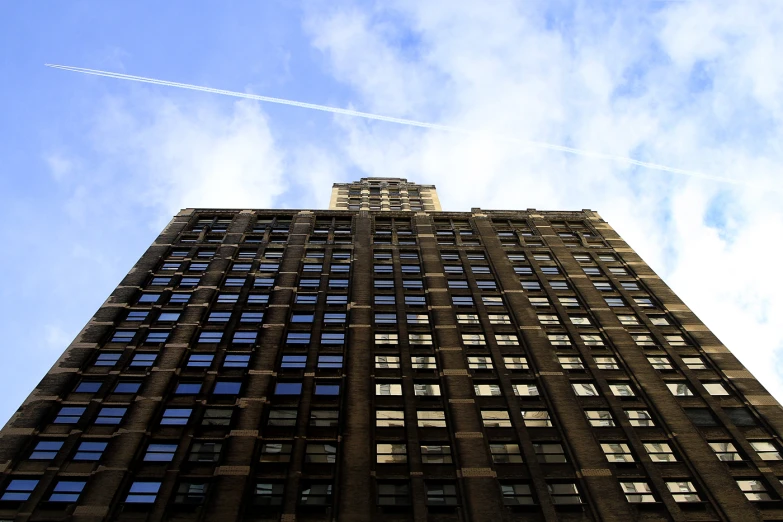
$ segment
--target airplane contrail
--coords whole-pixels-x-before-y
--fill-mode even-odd
[[[655,163],[642,161],[628,157],[603,153],[537,141],[525,140],[509,136],[473,131],[453,126],[419,121],[369,113],[355,110],[303,102],[279,98],[225,90],[195,85],[99,70],[53,64],[44,64],[48,67],[86,74],[151,84],[198,91],[277,104],[292,106],[338,114],[417,127],[456,133],[472,136],[481,136],[528,146],[552,150],[582,156],[613,161],[666,172],[737,185],[750,186],[741,181],[691,170],[677,168]]]

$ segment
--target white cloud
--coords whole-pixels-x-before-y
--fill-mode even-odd
[[[96,143],[112,166],[117,166],[137,179],[121,181],[129,197],[138,203],[156,207],[167,217],[181,208],[192,207],[215,208],[269,208],[287,186],[283,174],[283,154],[276,145],[265,116],[257,103],[243,100],[231,103],[229,111],[208,103],[192,105],[154,96],[145,106],[132,108],[117,99],[106,100],[95,134]]]
[[[783,47],[783,5],[771,0],[740,4],[728,1],[615,5],[615,12],[600,11],[606,4],[493,2],[492,8],[473,2],[402,1],[373,10],[351,7],[312,11],[307,25],[337,79],[351,86],[359,97],[361,109],[417,119],[437,118],[440,123],[643,159],[739,180],[778,191],[727,185],[613,163],[518,146],[500,141],[339,119],[347,165],[358,167],[369,175],[400,176],[437,185],[445,208],[459,210],[477,206],[487,208],[594,209],[601,213],[778,398],[783,400],[783,374],[775,363],[783,348],[783,332],[776,326],[783,310],[783,280],[775,269],[782,250],[777,239],[783,222],[778,171],[783,164],[782,63],[774,51]]]

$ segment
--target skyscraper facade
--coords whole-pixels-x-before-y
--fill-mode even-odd
[[[0,521],[417,521],[720,521],[783,520],[782,408],[730,352],[596,212],[499,211],[441,212],[434,188],[400,180],[368,178],[355,184],[335,185],[331,210],[185,209],[173,218],[0,433]]]

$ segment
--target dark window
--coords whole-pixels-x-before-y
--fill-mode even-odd
[[[756,419],[754,417],[747,409],[743,408],[724,408],[723,412],[724,411],[732,422],[738,426],[753,426],[757,425]]]
[[[191,462],[206,462],[211,463],[218,462],[222,448],[222,443],[218,442],[204,441],[197,441],[193,443],[188,459]]]
[[[305,484],[301,489],[300,499],[299,504],[305,506],[327,506],[332,504],[332,484],[314,483],[310,484]]]
[[[426,482],[427,501],[427,505],[435,507],[438,506],[456,506],[458,503],[456,485],[448,483]]]
[[[174,501],[177,504],[199,505],[203,503],[206,497],[206,495],[208,484],[204,482],[197,482],[183,481],[178,486]]]

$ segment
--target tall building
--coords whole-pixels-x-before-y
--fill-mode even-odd
[[[185,209],[174,217],[0,433],[0,521],[413,521],[742,521],[783,520],[782,414],[780,405],[596,212],[501,211],[439,212],[434,188],[397,180],[369,178],[353,185],[335,185],[334,210],[257,210]]]
[[[442,211],[436,188],[432,185],[421,185],[410,183],[405,178],[374,178],[370,177],[351,183],[337,183],[333,185],[329,208],[331,210],[339,210],[398,211]]]

